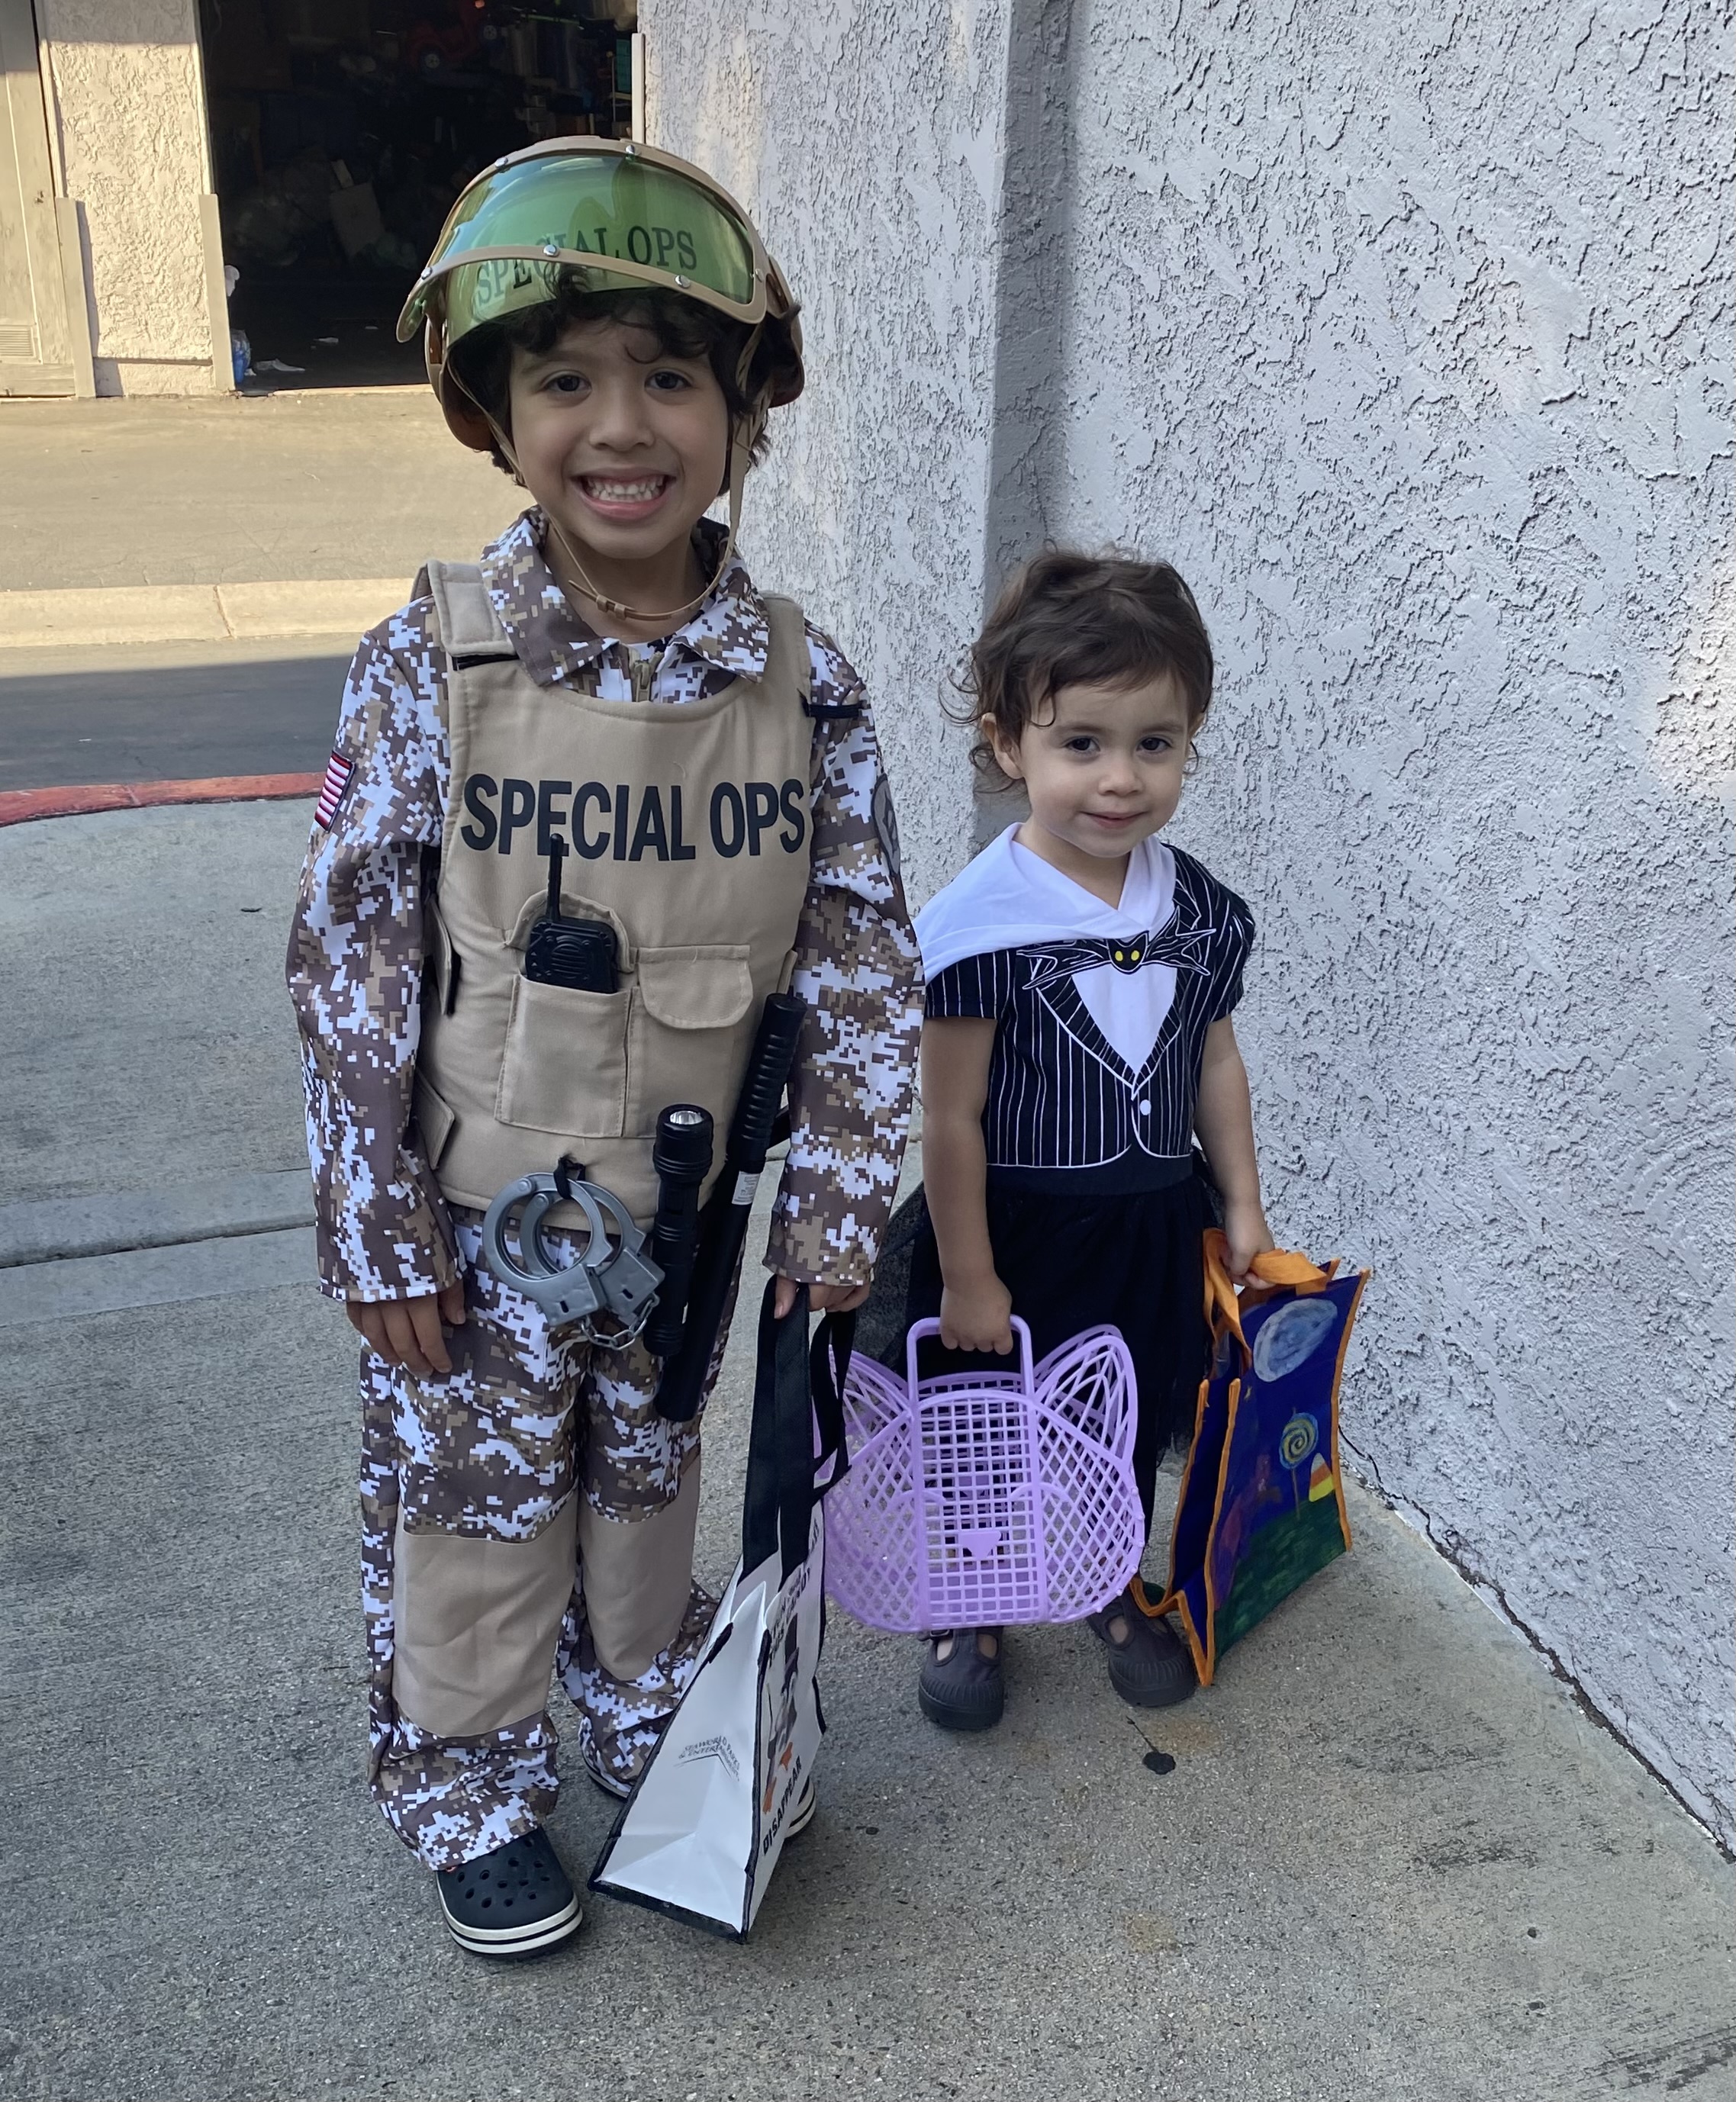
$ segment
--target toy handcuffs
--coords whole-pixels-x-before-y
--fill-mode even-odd
[[[482,1253],[495,1276],[535,1303],[548,1316],[552,1328],[576,1324],[583,1338],[610,1348],[624,1348],[637,1339],[646,1326],[664,1279],[664,1271],[643,1253],[646,1238],[615,1195],[603,1186],[579,1178],[562,1167],[553,1173],[529,1173],[501,1190],[486,1210],[482,1229]],[[542,1237],[543,1223],[550,1210],[566,1201],[577,1205],[584,1214],[588,1238],[575,1262],[564,1266],[555,1261]],[[517,1254],[508,1244],[506,1231],[516,1212]],[[619,1328],[597,1326],[599,1315],[610,1316]],[[619,1239],[611,1243],[605,1213],[618,1230]]]

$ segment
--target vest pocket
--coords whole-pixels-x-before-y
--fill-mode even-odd
[[[628,1041],[627,1133],[637,1137],[652,1133],[659,1111],[673,1102],[691,1102],[710,1108],[718,1122],[717,1151],[721,1156],[723,1129],[734,1107],[732,1090],[756,1023],[749,948],[744,944],[640,948]]]
[[[625,1129],[628,1019],[632,995],[627,989],[608,995],[540,982],[514,976],[495,1109],[499,1121],[579,1139],[621,1137]]]

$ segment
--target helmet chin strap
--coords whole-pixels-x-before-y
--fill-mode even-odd
[[[661,612],[637,609],[608,596],[593,583],[570,539],[552,512],[544,512],[547,526],[565,556],[581,589],[602,612],[634,623],[655,627],[676,626],[700,608],[709,596],[716,576],[708,581],[699,594],[682,605]],[[752,447],[765,419],[762,410],[755,417],[734,419],[730,433],[729,516],[726,537],[715,574],[721,574],[735,550],[738,536],[743,489],[752,460]],[[487,424],[495,441],[522,486],[526,486],[508,435],[448,363],[445,375],[459,387]]]
[[[666,628],[675,627],[699,610],[708,598],[717,574],[721,574],[734,552],[738,537],[743,488],[753,456],[744,425],[739,421],[731,432],[730,451],[729,512],[726,536],[713,577],[707,580],[700,592],[685,604],[667,610],[653,612],[635,608],[608,596],[592,583],[570,538],[552,513],[544,512],[548,530],[564,553],[582,590],[603,612],[633,623]]]

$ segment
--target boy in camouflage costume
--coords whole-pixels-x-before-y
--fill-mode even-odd
[[[287,966],[301,1036],[322,1283],[362,1333],[363,1592],[371,1662],[371,1787],[389,1823],[437,1877],[448,1926],[477,1953],[522,1955],[573,1931],[579,1906],[542,1827],[557,1788],[548,1678],[554,1667],[579,1712],[581,1758],[601,1786],[626,1794],[695,1665],[715,1603],[690,1577],[699,1428],[656,1413],[659,1364],[639,1342],[617,1351],[572,1340],[479,1260],[480,1208],[445,1195],[418,1058],[470,983],[434,940],[442,886],[462,872],[455,823],[498,880],[492,777],[454,780],[455,699],[468,672],[442,641],[439,570],[357,650],[300,885]],[[806,779],[788,782],[782,811],[806,853],[786,974],[810,1008],[790,1089],[793,1129],[766,1258],[786,1303],[804,1282],[815,1308],[853,1306],[865,1293],[898,1175],[921,1014],[918,958],[899,880],[890,804],[861,681],[827,636],[763,601],[733,548],[734,511],[770,405],[793,397],[802,376],[793,304],[735,206],[722,235],[753,244],[757,287],[706,264],[719,192],[687,164],[637,149],[663,186],[634,188],[633,148],[554,141],[481,176],[460,202],[406,319],[428,321],[430,373],[454,432],[518,473],[539,499],[482,555],[480,578],[506,670],[544,711],[579,698],[651,724],[796,681]],[[606,827],[544,778],[522,889],[534,898],[565,827],[591,871],[611,871]],[[651,1633],[617,1578],[647,1525],[680,1564]],[[728,783],[713,795],[715,876],[682,840],[680,797],[672,791],[676,859],[695,861],[700,882],[766,882],[728,831]],[[731,530],[692,514],[718,494],[692,433],[708,415],[728,419]],[[519,177],[534,180],[539,233],[564,180],[577,197],[546,242],[488,213]],[[502,1714],[489,1654],[517,1642],[543,1696]],[[439,1630],[410,1675],[406,1613]],[[667,605],[683,575],[696,589],[673,616],[634,613],[622,600]],[[514,790],[502,772],[498,853],[508,853]],[[564,419],[554,450],[535,448],[552,415]],[[611,255],[608,272],[579,259],[587,248]]]

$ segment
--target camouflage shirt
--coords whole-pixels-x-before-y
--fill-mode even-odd
[[[374,1300],[433,1292],[460,1274],[451,1225],[433,1174],[413,1145],[411,1110],[424,955],[422,909],[437,871],[450,770],[444,653],[435,639],[433,601],[420,578],[411,602],[362,639],[343,696],[334,760],[303,869],[286,969],[300,1026],[322,1285],[331,1296]],[[793,1135],[773,1217],[767,1266],[810,1282],[857,1285],[870,1276],[894,1191],[908,1115],[921,1013],[920,962],[896,865],[895,834],[876,737],[858,677],[831,641],[810,625],[806,631],[812,673],[811,858],[792,985],[813,1009],[792,1088]],[[647,705],[682,705],[764,672],[770,640],[766,614],[741,561],[731,557],[698,611],[665,642],[633,645],[599,637],[576,615],[542,557],[540,513],[531,510],[485,552],[482,567],[491,600],[521,660],[537,683],[619,700],[633,698],[632,667],[651,666]],[[699,530],[715,565],[721,530],[705,521]]]

